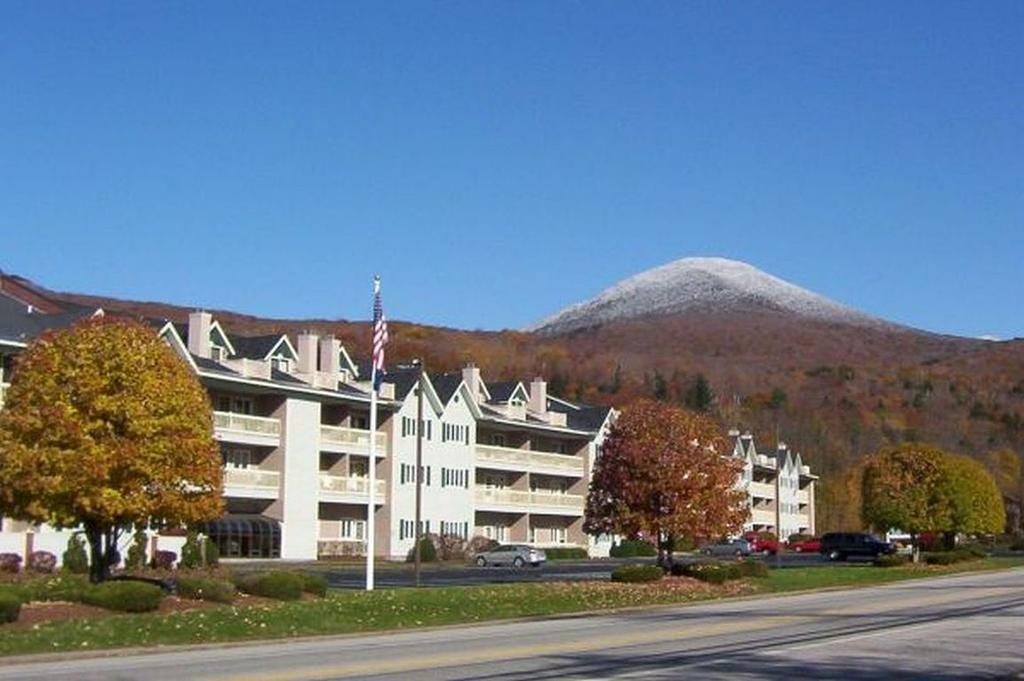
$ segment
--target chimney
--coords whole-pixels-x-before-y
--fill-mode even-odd
[[[537,414],[542,415],[547,413],[547,388],[546,381],[540,377],[535,377],[530,385],[529,396],[529,410]]]
[[[189,314],[188,325],[188,333],[187,344],[189,352],[199,357],[210,359],[211,355],[210,330],[212,323],[212,315],[204,311],[195,311]]]
[[[471,363],[464,368],[462,372],[463,379],[465,382],[474,402],[479,402],[480,376],[480,370]]]
[[[298,362],[297,366],[298,372],[306,374],[314,374],[317,369],[317,352],[318,336],[307,331],[300,334],[297,338],[297,342]]]
[[[733,428],[728,431],[728,436],[732,438],[738,438],[740,435],[740,431],[737,429]]]
[[[339,358],[341,354],[341,341],[333,336],[325,336],[321,341],[321,371],[334,377],[337,378],[340,363]]]

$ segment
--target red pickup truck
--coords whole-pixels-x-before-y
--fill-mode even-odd
[[[759,553],[765,555],[775,555],[779,550],[779,542],[777,538],[773,533],[767,532],[747,531],[743,536],[750,544],[752,553]]]

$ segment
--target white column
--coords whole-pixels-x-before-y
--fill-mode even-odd
[[[285,405],[282,432],[282,441],[284,452],[282,494],[283,512],[281,555],[282,559],[303,560],[317,559],[319,472],[320,404],[316,401],[288,398]]]

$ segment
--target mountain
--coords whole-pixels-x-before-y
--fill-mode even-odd
[[[695,257],[682,259],[643,272],[621,281],[589,300],[569,307],[527,329],[550,335],[564,333],[613,321],[697,312],[737,315],[765,312],[788,314],[801,318],[872,327],[886,327],[892,324],[840,304],[766,273],[746,263],[722,258]]]
[[[863,457],[884,444],[923,440],[973,457],[998,470],[1001,449],[1024,458],[1024,338],[1000,342],[928,333],[873,318],[794,286],[739,262],[690,258],[633,278],[538,325],[539,333],[519,331],[484,332],[434,327],[389,319],[389,359],[394,363],[422,357],[431,371],[448,371],[473,361],[493,380],[547,376],[551,392],[590,403],[623,406],[641,396],[692,406],[694,387],[703,380],[715,394],[708,412],[725,427],[753,430],[759,448],[773,447],[776,437],[785,439],[822,478],[817,502],[820,529],[857,528],[857,487],[848,474]],[[261,318],[236,312],[210,310],[232,334],[251,335],[312,330],[336,335],[356,359],[367,357],[371,328],[366,321]],[[20,277],[0,275],[5,290],[20,286],[21,298],[41,309],[81,305],[143,316],[185,321],[192,306],[124,300],[52,291]],[[1019,494],[1004,475],[1004,489]]]

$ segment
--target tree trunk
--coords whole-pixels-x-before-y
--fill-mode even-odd
[[[667,533],[665,541],[666,559],[667,570],[670,574],[674,564],[674,535]]]
[[[950,531],[944,533],[944,545],[946,549],[951,551],[956,548],[956,533]]]
[[[90,551],[90,569],[89,574],[91,582],[95,583],[104,582],[109,575],[109,569],[108,558],[104,549],[104,539],[105,533],[103,529],[88,522],[84,527],[85,536],[86,536]]]

